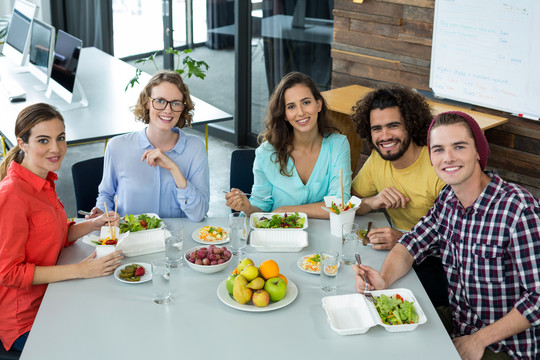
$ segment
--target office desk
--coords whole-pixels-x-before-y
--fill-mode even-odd
[[[327,295],[319,289],[320,277],[300,271],[296,263],[299,257],[325,249],[340,250],[341,238],[329,236],[329,221],[308,219],[309,246],[296,253],[259,253],[248,245],[248,255],[257,265],[267,259],[277,260],[281,272],[298,286],[298,296],[291,304],[278,310],[256,313],[240,311],[223,304],[217,297],[217,287],[236,267],[237,258],[223,271],[213,274],[201,274],[186,266],[181,267],[178,276],[172,280],[174,300],[167,305],[153,304],[151,282],[136,284],[121,283],[112,276],[93,279],[66,281],[49,285],[22,355],[22,360],[103,359],[235,359],[244,358],[271,359],[332,359],[336,357],[371,359],[460,359],[455,349],[418,279],[412,270],[392,286],[412,289],[429,320],[414,331],[405,333],[388,333],[380,326],[373,327],[364,335],[340,336],[330,328],[320,300]],[[227,225],[227,218],[211,218],[199,223],[193,223],[186,219],[163,219],[171,232],[177,232],[180,224],[184,226],[184,250],[200,245],[192,240],[191,235],[194,230],[206,225]],[[75,245],[63,250],[58,263],[75,263],[87,256],[94,248],[78,241]],[[352,269],[348,266],[340,266],[337,295],[355,293]],[[378,269],[388,252],[373,250],[370,246],[361,248],[362,259],[366,263]],[[387,226],[384,214],[376,213],[356,218],[357,223],[375,222],[375,226]],[[163,256],[163,252],[124,259],[124,263],[147,262]]]
[[[125,86],[135,73],[134,67],[95,48],[83,48],[81,54],[77,76],[86,94],[89,103],[88,107],[61,112],[68,105],[63,100],[53,93],[49,99],[45,97],[44,91],[38,92],[33,87],[40,84],[30,73],[9,73],[13,66],[5,57],[0,58],[0,65],[2,73],[7,72],[12,79],[18,82],[20,86],[24,88],[27,94],[27,101],[20,103],[11,104],[5,96],[0,96],[0,107],[2,111],[0,125],[0,131],[7,139],[10,147],[16,142],[14,128],[17,115],[25,107],[36,102],[46,102],[58,107],[65,119],[66,131],[68,144],[107,139],[120,134],[136,131],[147,126],[135,120],[129,108],[135,105],[139,94],[151,76],[144,72],[140,79],[140,84],[124,92]],[[192,96],[195,107],[194,115],[192,124],[206,124],[219,121],[232,120],[231,115],[209,104],[202,100]]]
[[[361,148],[362,140],[356,133],[350,116],[354,114],[352,109],[356,102],[375,89],[358,85],[351,85],[344,87],[338,88],[322,92],[322,95],[325,99],[330,109],[333,120],[339,124],[340,128],[348,137],[351,147],[351,164],[353,171],[357,163]],[[435,114],[437,114],[448,111],[462,111],[471,115],[478,123],[482,130],[486,130],[502,124],[508,121],[509,119],[463,108],[457,106],[445,104],[428,99],[427,101],[433,109]]]

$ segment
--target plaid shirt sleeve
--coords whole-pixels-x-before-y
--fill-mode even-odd
[[[513,250],[511,254],[519,276],[520,285],[524,290],[522,297],[515,304],[516,309],[530,322],[531,326],[540,326],[540,228],[540,210],[537,206],[531,205],[529,206],[515,209],[517,213],[521,213],[512,229]]]

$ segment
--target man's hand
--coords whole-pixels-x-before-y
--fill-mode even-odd
[[[453,339],[453,342],[460,356],[464,360],[477,360],[481,359],[484,353],[485,349],[479,342],[474,340],[474,335],[466,335]]]
[[[91,211],[90,215],[85,215],[85,219],[87,220],[99,217],[100,216],[103,214],[103,211],[100,209],[96,207],[94,207]]]
[[[386,288],[386,284],[380,273],[374,269],[368,266],[364,265],[356,265],[356,264],[351,267],[355,273],[355,286],[356,290],[360,293],[364,293],[365,289],[365,284],[363,276],[366,275],[367,280],[368,284],[369,290],[373,290],[377,289],[381,290]]]
[[[390,209],[389,208],[395,209],[400,208],[405,208],[410,199],[403,195],[403,194],[393,187],[387,187],[377,195],[373,197],[372,206],[374,210],[382,208]]]
[[[377,228],[373,229],[368,233],[369,241],[372,245],[374,249],[379,250],[390,250],[396,243],[399,238],[403,235],[400,231],[390,227],[385,227],[381,228]]]

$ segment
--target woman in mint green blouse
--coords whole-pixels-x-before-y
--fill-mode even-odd
[[[314,218],[328,218],[328,212],[322,210],[324,196],[331,195],[341,198],[339,171],[343,169],[343,188],[345,200],[350,197],[351,176],[350,157],[350,147],[346,137],[340,134],[338,130],[329,124],[328,109],[325,101],[311,78],[297,71],[286,75],[275,89],[270,99],[265,121],[266,129],[258,136],[262,143],[256,151],[256,156],[253,168],[254,180],[252,191],[253,196],[249,199],[238,190],[233,188],[226,196],[227,204],[233,210],[245,212],[248,216],[254,212],[303,212]],[[260,200],[269,196],[267,200]]]

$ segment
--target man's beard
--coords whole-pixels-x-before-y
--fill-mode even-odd
[[[400,146],[398,151],[394,154],[383,154],[380,150],[378,145],[374,147],[376,151],[380,154],[381,158],[388,161],[393,161],[397,160],[402,157],[407,150],[410,145],[411,141],[411,137],[407,133],[407,135],[403,142],[401,142],[401,146]],[[392,139],[392,140],[396,140],[401,141],[397,139]]]

